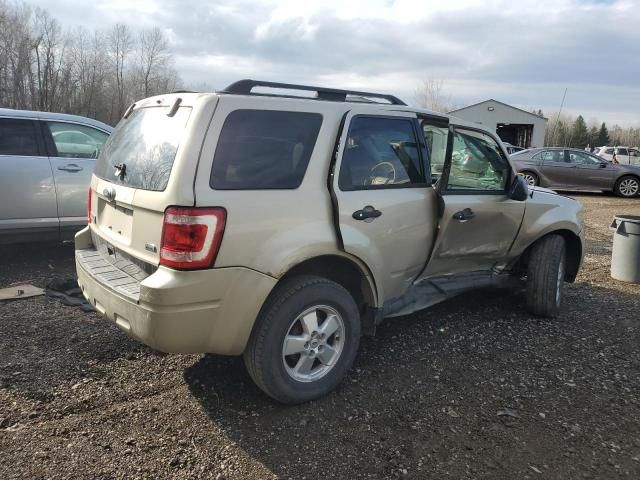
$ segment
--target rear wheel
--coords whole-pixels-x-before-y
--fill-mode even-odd
[[[637,196],[640,191],[640,181],[637,177],[631,176],[624,176],[617,181],[615,187],[615,193],[620,196],[629,198]]]
[[[522,175],[526,183],[531,187],[539,185],[539,179],[537,175],[535,173],[527,171],[523,171]]]
[[[290,404],[305,402],[327,394],[337,386],[353,363],[359,345],[360,335],[360,317],[357,305],[347,290],[340,285],[324,278],[305,275],[289,279],[279,287],[269,299],[260,314],[244,355],[245,365],[254,382],[267,394],[278,401]]]
[[[562,302],[564,280],[566,264],[566,245],[563,237],[555,234],[546,236],[534,245],[528,262],[527,281],[527,307],[533,314],[546,317],[556,317],[559,312]]]

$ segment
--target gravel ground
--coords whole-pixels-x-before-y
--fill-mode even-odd
[[[610,223],[614,213],[640,214],[640,200],[626,200],[600,195],[579,195],[586,208],[589,244],[584,267],[576,283],[569,286],[562,318],[555,320],[536,319],[525,312],[523,293],[477,292],[442,304],[430,310],[384,323],[376,337],[364,339],[353,371],[337,390],[321,400],[290,408],[275,404],[252,384],[239,358],[162,355],[138,344],[100,317],[43,297],[0,304],[0,478],[212,478],[216,479],[415,478],[532,478],[640,478],[640,286],[616,282],[609,277]],[[64,278],[73,274],[71,245],[0,247],[0,287],[25,280],[42,287],[53,277]]]

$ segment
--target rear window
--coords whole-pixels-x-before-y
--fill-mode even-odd
[[[173,116],[169,117],[170,107],[149,107],[133,111],[128,118],[122,119],[105,145],[95,166],[95,175],[111,182],[145,190],[161,191],[166,188],[179,144],[182,138],[191,111],[191,107],[180,107]],[[123,176],[117,174],[122,172],[114,166],[126,166]]]
[[[28,120],[0,119],[0,155],[29,156],[38,156],[38,148],[35,125],[33,121]]]
[[[210,186],[215,189],[296,189],[301,183],[314,148],[322,121],[321,114],[301,112],[253,110],[236,110],[228,115],[223,126],[215,153],[210,180]]]

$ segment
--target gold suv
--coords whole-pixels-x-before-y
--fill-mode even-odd
[[[175,93],[141,100],[129,108],[101,152],[91,183],[88,200],[88,226],[76,235],[76,262],[80,287],[96,309],[133,337],[164,352],[243,355],[248,371],[259,387],[276,400],[294,404],[319,397],[333,389],[352,366],[362,334],[371,334],[384,318],[405,315],[474,288],[527,282],[527,305],[535,315],[556,316],[561,305],[563,282],[574,280],[581,265],[583,238],[582,208],[578,202],[541,188],[529,189],[521,176],[516,175],[496,134],[450,116],[410,107],[393,95],[244,80],[216,93]]]

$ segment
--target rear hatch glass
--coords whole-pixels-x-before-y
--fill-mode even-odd
[[[171,107],[157,106],[134,110],[128,118],[123,118],[105,145],[96,164],[95,175],[110,182],[144,190],[162,191],[166,188],[179,145],[191,112],[191,107],[179,107],[173,116],[166,115],[171,112]]]

